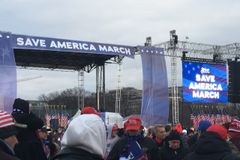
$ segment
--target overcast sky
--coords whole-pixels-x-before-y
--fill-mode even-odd
[[[240,42],[240,10],[240,1],[236,0],[137,0],[84,0],[40,0],[36,1],[30,0],[0,0],[0,30],[20,34],[49,37],[96,42],[129,45],[143,45],[147,36],[152,36],[153,44],[164,42],[169,40],[169,31],[175,28],[181,41],[188,35],[189,41],[222,45],[236,42]],[[77,86],[77,72],[40,71],[18,69],[17,74],[17,79],[22,79],[41,76],[41,78],[25,81],[18,82],[18,97],[29,99],[37,99],[40,94],[63,90],[67,88],[72,88]],[[141,60],[139,56],[134,59],[125,58],[123,62],[121,76],[121,87],[134,87],[140,89],[142,88],[142,83]],[[117,85],[117,65],[108,65],[106,68],[106,90],[116,89]],[[95,91],[95,71],[89,74],[85,74],[85,90]]]

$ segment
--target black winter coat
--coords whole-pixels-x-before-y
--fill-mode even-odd
[[[17,122],[27,124],[27,128],[18,128],[19,131],[17,137],[19,144],[16,145],[15,149],[14,149],[17,156],[22,160],[47,160],[47,158],[44,152],[41,141],[40,140],[35,133],[37,129],[40,129],[43,125],[43,121],[35,115],[33,113],[27,114],[16,114],[17,113],[13,114],[13,116],[16,120]]]
[[[174,150],[170,148],[169,149],[169,145],[167,141],[164,146],[160,151],[160,158],[163,160],[183,160],[186,155],[188,154],[188,150],[187,149],[183,147],[182,141],[181,140],[180,148],[176,150]]]
[[[47,160],[47,158],[44,152],[41,141],[39,140],[34,131],[31,131],[27,129],[24,129],[24,131],[21,131],[17,137],[19,141],[19,142],[15,147],[15,152],[18,157],[23,160]]]
[[[151,138],[145,137],[144,138],[138,141],[138,142],[141,147],[146,153],[148,157],[148,160],[160,160],[158,156],[159,156],[159,150],[156,144]],[[117,142],[116,143],[113,147],[108,156],[107,160],[119,160],[119,158],[124,149],[126,145],[128,140],[127,141],[127,136],[124,136]]]
[[[205,134],[200,137],[196,145],[195,151],[191,153],[186,156],[185,160],[239,160],[239,159],[236,155],[232,154],[230,147],[228,145],[225,140],[221,138],[215,133],[210,132],[206,132]]]
[[[0,140],[0,159],[3,160],[19,160],[14,154],[11,150],[5,143],[3,140]]]
[[[153,139],[156,144],[158,147],[158,149],[164,148],[163,147],[165,143],[165,140],[162,140],[159,144],[156,139],[155,137],[154,139]]]
[[[78,148],[65,148],[59,152],[52,160],[103,160],[100,156],[90,153],[82,149]]]

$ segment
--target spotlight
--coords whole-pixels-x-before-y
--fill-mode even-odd
[[[176,30],[171,30],[170,33],[170,46],[174,48],[176,48],[176,46],[178,43],[178,35],[176,34]]]
[[[145,46],[151,46],[152,42],[152,41],[151,37],[147,37],[146,39]]]

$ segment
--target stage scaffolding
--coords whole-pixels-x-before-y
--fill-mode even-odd
[[[170,31],[170,41],[165,42],[153,45],[156,47],[163,48],[164,48],[164,55],[170,57],[171,71],[171,83],[169,87],[171,88],[171,92],[172,116],[172,122],[175,123],[179,122],[179,101],[181,98],[178,93],[179,93],[179,86],[177,86],[178,79],[178,75],[179,69],[177,65],[177,59],[182,58],[180,59],[188,58],[192,58],[211,59],[214,61],[223,61],[227,62],[229,59],[233,59],[237,57],[240,57],[240,43],[235,43],[224,45],[217,45],[200,43],[190,42],[189,42],[187,37],[185,41],[179,41],[175,30],[171,30],[173,31]]]

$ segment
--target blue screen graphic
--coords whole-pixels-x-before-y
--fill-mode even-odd
[[[226,65],[224,64],[210,64],[195,62],[184,61],[182,62],[183,82],[183,98],[185,102],[192,102],[213,103],[226,103],[228,100],[227,74],[226,69]]]

